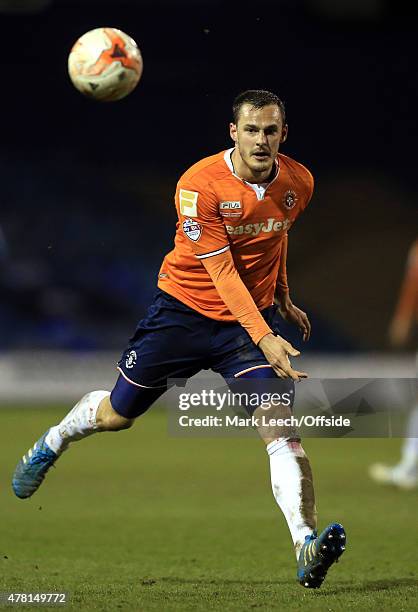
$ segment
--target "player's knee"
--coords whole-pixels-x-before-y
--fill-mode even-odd
[[[108,419],[108,431],[117,431],[127,429],[131,427],[134,423],[134,419],[128,419],[120,415],[114,411],[114,413]]]
[[[134,419],[127,418],[117,413],[112,406],[109,395],[103,399],[96,414],[96,423],[99,429],[106,431],[117,431],[130,428],[134,424]]]

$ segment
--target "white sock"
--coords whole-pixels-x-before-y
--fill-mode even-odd
[[[305,540],[305,536],[310,535],[316,527],[316,511],[311,469],[308,459],[300,443],[286,438],[280,438],[266,445],[270,460],[271,483],[274,496],[286,519],[295,548],[296,555],[298,559],[300,550]]]
[[[55,453],[60,454],[67,448],[70,442],[84,438],[98,431],[96,421],[96,416],[97,410],[102,400],[111,394],[109,392],[100,390],[91,392],[85,395],[64,418],[58,425],[51,428],[45,440],[47,444]]]
[[[406,433],[407,437],[404,442],[402,450],[402,457],[400,463],[395,467],[395,471],[407,474],[412,477],[418,477],[418,406],[416,406],[410,415]]]

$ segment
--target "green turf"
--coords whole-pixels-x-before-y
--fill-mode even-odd
[[[165,412],[154,408],[129,431],[96,435],[74,445],[63,457],[31,500],[17,500],[10,489],[10,477],[18,459],[46,428],[58,420],[66,409],[8,409],[0,410],[0,499],[1,517],[0,558],[0,591],[71,592],[70,610],[243,610],[378,610],[418,610],[417,546],[418,540],[417,493],[378,488],[367,479],[366,467],[376,459],[395,460],[398,456],[400,440],[306,440],[304,445],[310,456],[315,476],[320,529],[332,520],[342,521],[348,532],[347,550],[340,563],[332,568],[325,583],[319,591],[306,591],[295,582],[295,561],[287,528],[271,494],[267,457],[261,442],[255,439],[183,439],[168,437]]]

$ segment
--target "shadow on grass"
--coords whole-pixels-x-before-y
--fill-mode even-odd
[[[203,577],[199,578],[182,578],[170,576],[168,577],[160,577],[153,582],[161,582],[173,584],[184,584],[207,585],[214,585],[218,586],[227,585],[234,585],[258,586],[262,587],[271,586],[280,586],[289,585],[289,580],[283,580],[280,581],[276,580],[272,581],[264,580],[254,580],[222,579],[223,578],[215,579],[207,578]],[[151,581],[144,580],[143,584],[151,583]]]
[[[364,581],[359,584],[353,584],[341,583],[337,586],[330,588],[315,590],[318,596],[328,597],[338,595],[351,593],[356,594],[366,594],[372,592],[397,590],[401,590],[413,587],[418,588],[418,579],[413,577],[412,578],[394,579],[387,579]],[[170,576],[168,577],[161,577],[155,580],[143,581],[143,585],[159,582],[175,584],[215,585],[219,587],[223,585],[243,585],[253,587],[271,587],[288,586],[291,584],[298,586],[296,580],[292,583],[287,580],[275,581],[261,580],[215,579],[205,578],[182,578]]]
[[[318,595],[329,596],[340,595],[345,593],[364,594],[372,592],[397,590],[414,587],[418,588],[418,578],[403,578],[401,579],[387,579],[364,581],[359,584],[347,585],[349,584],[341,584],[341,586],[335,587],[322,591],[318,591]]]

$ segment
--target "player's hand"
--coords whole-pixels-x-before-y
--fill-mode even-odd
[[[307,377],[307,373],[297,371],[292,368],[289,358],[289,355],[293,357],[299,356],[300,352],[291,345],[290,343],[280,336],[276,336],[272,334],[266,334],[260,341],[258,345],[264,354],[267,360],[271,365],[276,373],[280,378],[292,378],[295,382]]]
[[[280,313],[284,320],[297,326],[301,331],[303,335],[303,341],[308,341],[311,333],[311,324],[306,313],[293,304],[288,294],[286,294],[281,297],[275,297],[275,303],[278,307]]]

